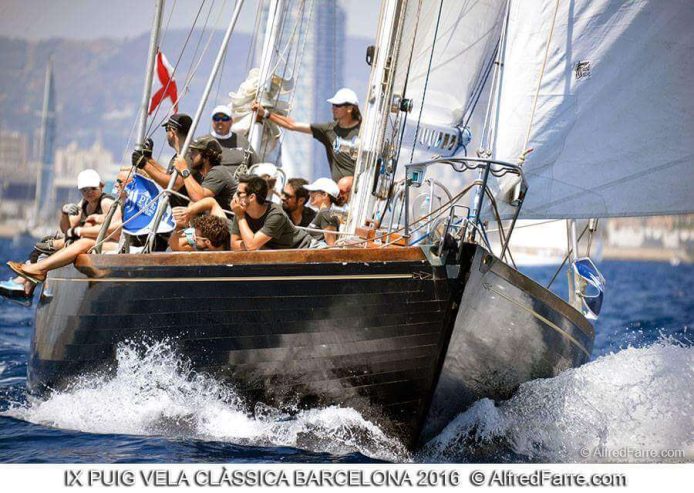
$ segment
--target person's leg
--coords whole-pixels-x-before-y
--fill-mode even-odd
[[[43,275],[49,271],[62,267],[71,263],[75,260],[78,255],[88,252],[96,243],[95,239],[86,238],[82,238],[63,248],[54,254],[36,263],[31,263],[23,264],[22,269],[27,273],[31,275]]]

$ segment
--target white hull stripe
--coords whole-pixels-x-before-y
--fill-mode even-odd
[[[251,282],[284,281],[348,280],[411,279],[415,277],[411,274],[389,274],[379,275],[375,274],[371,275],[350,275],[300,276],[265,276],[243,277],[208,277],[182,278],[178,277],[166,278],[130,278],[118,277],[96,278],[74,278],[52,277],[48,279],[48,282],[54,281],[67,282],[102,282],[125,283],[175,282],[179,283],[192,282]]]
[[[486,288],[519,307],[559,333],[570,341],[575,345],[590,358],[590,354],[584,346],[576,339],[561,328],[549,320],[538,313],[532,310],[503,293],[489,285],[485,286]]]

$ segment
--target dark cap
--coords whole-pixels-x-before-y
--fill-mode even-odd
[[[189,148],[207,152],[207,153],[219,156],[221,156],[222,152],[222,147],[216,139],[210,135],[205,135],[196,139],[190,144]]]
[[[178,133],[183,134],[187,134],[192,126],[192,119],[189,115],[181,113],[175,113],[161,126],[166,127],[172,127],[176,129]]]

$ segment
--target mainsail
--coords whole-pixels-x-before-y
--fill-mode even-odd
[[[527,148],[534,148],[523,165],[530,188],[520,215],[525,218],[583,218],[688,213],[694,211],[694,91],[690,76],[694,73],[694,8],[689,0],[640,1],[592,0],[526,0],[512,3],[509,14],[508,39],[504,56],[504,82],[501,89],[495,158],[515,163]]]

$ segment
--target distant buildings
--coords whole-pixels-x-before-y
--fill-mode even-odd
[[[617,218],[606,221],[605,228],[605,252],[607,258],[640,258],[656,260],[668,260],[672,262],[694,262],[694,215],[645,217],[637,218]]]
[[[27,136],[18,132],[0,131],[0,223],[6,222],[29,223],[33,217],[37,178],[41,167],[39,161],[30,158],[29,146]],[[55,204],[79,200],[79,194],[76,188],[76,178],[80,171],[89,168],[97,170],[104,180],[110,180],[117,174],[118,166],[114,162],[112,153],[104,148],[98,140],[88,149],[80,148],[76,142],[69,143],[66,147],[55,150],[51,168],[52,184],[47,192],[50,203],[54,204],[53,209],[47,212],[48,221],[56,217]]]
[[[96,170],[105,181],[111,180],[118,174],[118,165],[114,161],[112,153],[103,147],[101,142],[97,141],[88,149],[80,148],[77,143],[73,141],[64,148],[56,149],[54,166],[55,180],[55,203],[59,204],[79,198],[76,188],[76,178],[80,171],[91,168]]]
[[[26,166],[29,161],[29,147],[26,135],[16,132],[0,130],[0,177],[3,182],[10,179],[16,179],[22,177],[27,178],[27,170]]]

